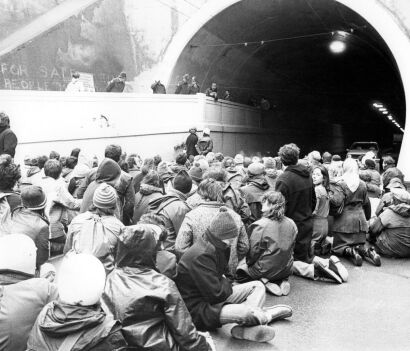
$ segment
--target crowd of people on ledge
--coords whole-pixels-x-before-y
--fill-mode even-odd
[[[296,275],[314,281],[342,284],[348,282],[349,272],[339,257],[346,257],[353,265],[361,266],[364,261],[376,266],[381,266],[381,256],[410,258],[410,195],[405,186],[403,176],[391,157],[384,158],[382,175],[377,171],[375,156],[371,151],[359,160],[313,151],[301,159],[299,147],[292,143],[281,146],[277,157],[225,155],[214,148],[210,130],[205,128],[199,138],[196,128],[191,128],[184,152],[179,152],[173,160],[163,160],[159,154],[142,160],[136,153],[126,154],[119,145],[108,145],[101,161],[89,156],[86,149],[77,148],[64,157],[55,151],[39,157],[27,156],[21,166],[13,162],[14,150],[0,155],[0,349],[5,351],[110,350],[210,350],[214,348],[207,332],[233,322],[232,338],[264,342],[274,339],[275,333],[272,322],[292,316],[292,307],[283,304],[266,306],[266,294],[285,296],[291,293],[290,275]],[[60,255],[61,265],[57,271],[48,259]]]

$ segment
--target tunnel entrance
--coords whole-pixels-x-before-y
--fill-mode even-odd
[[[337,1],[329,0],[242,0],[221,11],[200,28],[183,49],[174,67],[169,84],[170,92],[174,89],[173,85],[186,73],[196,76],[201,85],[201,93],[216,81],[221,97],[227,89],[231,93],[233,101],[250,104],[264,97],[270,102],[269,110],[263,111],[265,128],[275,131],[269,151],[275,153],[283,143],[294,142],[300,146],[303,155],[313,149],[344,154],[349,146],[356,141],[376,141],[384,154],[391,154],[397,159],[404,127],[406,114],[404,89],[396,62],[389,48],[381,36],[363,17]],[[337,53],[331,50],[330,43],[340,40],[345,47],[344,51]]]

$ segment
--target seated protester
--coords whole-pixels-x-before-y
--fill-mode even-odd
[[[27,351],[90,350],[116,350],[127,345],[121,333],[121,324],[114,320],[103,311],[100,302],[100,298],[104,290],[105,280],[105,274],[103,266],[100,261],[90,254],[71,254],[64,258],[60,267],[57,286],[60,299],[49,303],[42,309],[31,331],[27,344]]]
[[[168,234],[167,238],[164,243],[164,248],[173,253],[175,252],[175,242],[182,223],[186,215],[191,209],[186,203],[186,199],[192,188],[192,181],[187,172],[183,170],[176,175],[172,182],[173,188],[166,194],[156,199],[151,200],[149,204],[149,211],[163,218]]]
[[[143,215],[149,211],[149,202],[162,196],[163,195],[163,191],[158,173],[154,170],[150,170],[144,177],[141,183],[140,190],[135,196],[135,201],[133,219],[133,223],[137,224],[141,217]]]
[[[70,174],[66,179],[69,183],[68,188],[69,192],[76,198],[78,198],[78,193],[82,184],[90,173],[92,169],[93,163],[92,158],[87,156],[82,152],[80,152],[78,160],[73,170]]]
[[[58,298],[57,288],[45,278],[35,278],[36,262],[36,248],[32,239],[25,235],[19,234],[11,234],[0,238],[0,349],[3,351],[22,351],[26,350],[27,341],[31,330],[42,308],[48,303]]]
[[[406,188],[402,181],[398,178],[392,178],[387,186],[386,185],[385,191],[386,191],[380,200],[380,201],[375,211],[375,215],[378,216],[383,212],[385,208],[391,205],[393,200],[393,195],[392,190],[395,189],[402,189],[406,190]]]
[[[133,181],[132,177],[120,168],[121,173],[119,180],[114,187],[117,191],[119,202],[119,219],[126,225],[131,224],[135,198],[135,192],[133,189]],[[78,189],[77,197],[81,199],[81,198],[85,197],[85,192],[88,186],[95,180],[97,180],[98,167],[94,167],[90,172]],[[105,150],[105,158],[110,159],[117,163],[121,161],[122,150],[119,145],[108,145]],[[85,208],[88,209],[88,205],[92,202],[90,198]]]
[[[176,284],[197,328],[201,330],[213,330],[229,323],[239,323],[231,329],[232,336],[239,339],[245,339],[263,342],[274,338],[274,329],[265,325],[276,320],[292,316],[292,309],[284,304],[262,309],[265,301],[265,287],[261,282],[257,281],[232,286],[230,282],[224,275],[228,262],[229,250],[239,233],[239,228],[236,221],[229,210],[225,207],[221,207],[209,223],[205,235],[199,238],[183,255],[178,265],[177,270]]]
[[[14,233],[24,234],[31,238],[34,242],[37,248],[36,263],[37,269],[49,259],[49,223],[46,218],[44,212],[46,205],[46,197],[41,187],[30,185],[23,189],[21,194],[22,202],[22,206],[15,208],[11,215],[10,227]]]
[[[235,168],[239,174],[240,173],[242,177],[244,177],[246,176],[246,172],[243,167],[244,159],[245,158],[241,155],[243,154],[237,154],[234,159],[235,167]]]
[[[154,159],[152,158],[148,158],[144,159],[143,164],[140,171],[135,174],[133,178],[132,183],[134,190],[134,194],[138,193],[140,188],[141,181],[150,170],[155,170],[155,166]]]
[[[81,204],[81,200],[75,199],[68,191],[65,181],[60,177],[62,169],[60,162],[54,159],[51,159],[46,162],[44,166],[44,172],[45,176],[39,181],[38,185],[42,187],[47,199],[47,204],[45,209],[45,213],[49,220],[50,224],[50,242],[52,243],[51,250],[51,255],[59,254],[61,251],[64,245],[67,228],[71,221],[77,214],[80,209]]]
[[[16,207],[21,205],[21,197],[15,190],[17,183],[21,177],[20,167],[12,162],[14,161],[11,156],[6,154],[2,154],[4,155],[0,155],[0,203],[1,199],[5,198],[9,207],[10,207],[10,211],[14,210]],[[3,214],[0,206],[0,219]]]
[[[202,237],[204,236],[210,222],[219,213],[219,209],[224,206],[223,200],[222,187],[215,179],[211,178],[203,180],[200,185],[197,192],[202,198],[202,202],[195,208],[186,214],[178,233],[175,245],[175,249],[178,256],[182,256],[186,251]],[[236,268],[240,260],[244,258],[249,248],[249,242],[247,233],[239,215],[229,208],[227,211],[235,222],[235,224],[238,228],[239,233],[232,242],[231,250],[229,260],[229,269],[226,273],[233,277],[235,276]]]
[[[226,172],[226,182],[231,184],[232,188],[236,190],[240,188],[242,184],[242,181],[243,177],[237,170],[235,164],[234,159],[230,157],[227,157],[223,160],[222,165]]]
[[[384,191],[392,178],[399,178],[402,183],[404,183],[404,176],[402,172],[396,166],[396,164],[394,160],[391,156],[387,156],[383,158],[383,162],[382,164],[384,172],[382,173],[381,178],[381,179],[382,184]]]
[[[253,163],[248,166],[247,174],[246,185],[240,188],[240,192],[249,206],[251,211],[251,223],[261,218],[262,214],[261,209],[261,200],[264,194],[270,190],[272,190],[269,185],[265,177],[265,170],[263,164],[259,163]]]
[[[114,259],[118,238],[124,226],[114,215],[117,203],[117,195],[115,189],[106,183],[103,183],[98,186],[93,195],[93,203],[87,212],[81,214],[74,218],[69,227],[67,238],[64,248],[64,254],[73,249],[77,254],[82,252],[92,254],[98,258],[103,264],[107,274],[113,270],[114,266]]]
[[[158,164],[157,171],[161,181],[163,187],[165,192],[172,188],[172,182],[175,176],[175,175],[171,170],[168,165],[165,161],[163,161]]]
[[[137,175],[140,170],[139,166],[137,161],[139,161],[138,157],[140,157],[136,154],[130,154],[126,159],[126,161],[128,165],[128,171],[131,177],[133,178]]]
[[[381,177],[378,171],[375,169],[376,165],[374,159],[367,159],[364,161],[365,165],[365,169],[360,171],[359,174],[360,177],[366,184],[367,189],[369,198],[379,198],[381,194],[381,187],[380,189],[381,181]]]
[[[42,176],[40,167],[38,165],[38,157],[34,157],[36,158],[32,158],[31,162],[31,166],[29,170],[27,172],[25,180],[25,184],[37,184],[37,183]]]
[[[73,171],[78,161],[75,157],[69,156],[71,157],[66,158],[65,161],[64,165],[62,165],[62,170],[61,177],[67,182],[69,182],[72,176],[71,174]]]
[[[265,176],[268,183],[271,189],[275,189],[276,181],[279,176],[279,175],[283,173],[282,170],[278,170],[276,166],[276,162],[274,158],[270,157],[268,157],[264,159],[264,163],[265,171],[266,175]]]
[[[179,171],[183,170],[188,171],[188,170],[186,166],[187,160],[187,156],[185,152],[181,152],[177,154],[174,164],[170,165],[170,170],[176,175]]]
[[[392,188],[390,194],[390,202],[385,203],[383,211],[375,219],[371,219],[369,233],[371,241],[374,243],[376,251],[385,256],[399,258],[410,258],[410,195],[405,189],[397,188]]]
[[[203,179],[203,175],[204,173],[201,167],[199,162],[195,161],[193,165],[188,172],[190,176],[193,181],[193,185],[194,183],[196,186],[200,186],[199,185]]]
[[[297,232],[297,227],[293,220],[285,216],[285,197],[279,192],[273,191],[264,195],[262,205],[263,213],[263,217],[259,220],[255,222],[249,227],[250,239],[250,250],[247,256],[246,262],[241,262],[238,267],[237,274],[238,280],[242,282],[259,279],[265,284],[267,291],[277,296],[288,295],[290,291],[290,286],[288,278],[292,273],[301,276],[315,280],[324,278],[339,283],[348,279],[348,272],[340,262],[334,255],[328,260],[315,257],[312,264],[308,264],[300,261],[294,261],[293,253]]]
[[[162,274],[157,272],[155,260],[162,230],[158,226],[150,224],[139,224],[127,227],[120,237],[119,245],[116,256],[116,268],[107,278],[105,289],[102,299],[107,311],[122,323],[122,332],[129,346],[136,346],[144,349],[155,350],[209,350],[204,337],[199,335],[194,326],[189,313],[174,282]]]

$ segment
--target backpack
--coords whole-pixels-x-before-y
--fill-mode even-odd
[[[11,209],[7,199],[7,197],[12,194],[6,193],[0,193],[0,236],[11,234]]]
[[[329,196],[329,215],[335,217],[340,216],[342,213],[344,208],[344,204],[346,196],[345,189],[343,183],[338,182],[340,183],[331,183],[330,185]]]

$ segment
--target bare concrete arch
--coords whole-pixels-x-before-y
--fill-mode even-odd
[[[372,25],[375,30],[379,33],[391,51],[394,58],[397,64],[404,88],[406,101],[410,101],[410,66],[408,63],[408,58],[410,54],[410,40],[401,26],[398,20],[390,10],[379,0],[369,0],[365,1],[349,0],[335,0],[349,8],[361,16]],[[187,44],[191,39],[208,21],[221,12],[242,0],[224,0],[226,1],[210,2],[202,7],[181,29],[170,44],[161,66],[160,71],[162,77],[166,77],[166,83],[170,80],[173,70],[181,53]],[[407,180],[410,180],[410,129],[406,128],[404,133],[402,146],[398,164],[405,174]],[[409,113],[406,109],[406,120]]]

